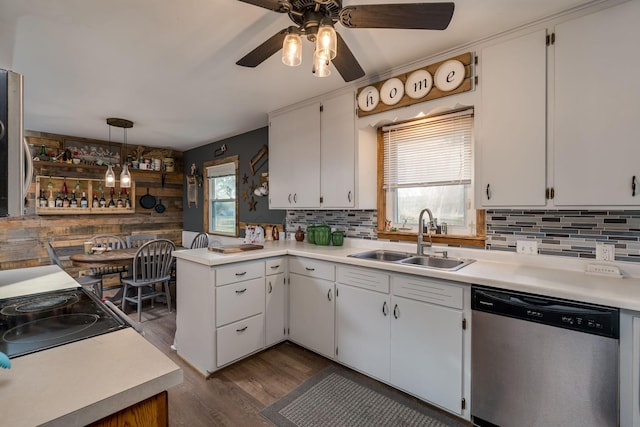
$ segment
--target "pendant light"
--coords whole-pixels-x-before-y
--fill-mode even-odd
[[[105,174],[105,186],[109,188],[111,188],[115,187],[115,174],[112,167],[111,162],[109,158],[108,168]],[[110,126],[109,121],[107,118],[107,123],[109,126],[109,155],[111,152],[111,124]]]
[[[124,150],[124,158],[122,161],[122,171],[120,175],[120,188],[131,188],[132,178],[130,172],[128,168],[127,159],[127,129],[133,127],[133,122],[129,120],[117,118],[108,118],[107,121],[110,130],[112,125],[113,126],[119,127],[123,128],[124,134],[123,144]],[[115,175],[114,177],[114,187],[115,185]]]
[[[287,35],[286,35],[283,43],[282,60],[283,63],[288,66],[299,66],[302,62],[302,39],[300,35],[295,27],[290,27]]]

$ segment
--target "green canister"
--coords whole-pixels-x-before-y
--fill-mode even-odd
[[[329,245],[331,240],[331,228],[327,225],[319,225],[315,227],[315,243],[318,245]]]
[[[332,240],[332,244],[335,246],[342,246],[344,241],[344,235],[343,231],[335,231],[331,234]]]
[[[307,238],[307,242],[311,244],[315,244],[316,242],[315,236],[316,226],[312,225],[308,225],[306,230]]]

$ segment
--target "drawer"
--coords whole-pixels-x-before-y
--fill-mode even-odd
[[[289,269],[290,273],[294,273],[302,275],[331,281],[335,281],[335,268],[333,264],[321,261],[304,258],[293,257],[289,259]]]
[[[264,312],[265,300],[265,278],[258,278],[249,281],[245,281],[216,288],[216,326],[220,326]]]
[[[285,268],[286,258],[273,258],[265,260],[265,271],[266,275],[270,275],[277,274],[285,272]]]
[[[440,280],[414,276],[392,276],[392,290],[394,295],[400,296],[421,301],[437,304],[448,307],[459,309],[463,309],[463,294],[464,290],[463,286]]]
[[[254,352],[262,349],[265,345],[264,322],[264,314],[259,315],[248,318],[217,329],[217,368]]]
[[[255,262],[246,262],[233,264],[226,266],[220,267],[216,269],[216,286],[221,286],[236,282],[248,280],[264,276],[264,261],[257,261]]]
[[[390,278],[389,274],[376,270],[351,267],[337,266],[337,282],[344,284],[366,289],[385,293],[389,293],[390,283]]]

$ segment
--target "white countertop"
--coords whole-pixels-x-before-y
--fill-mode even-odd
[[[427,248],[424,252],[446,249],[451,257],[469,258],[477,261],[459,270],[451,272],[401,264],[354,258],[348,255],[372,249],[387,249],[415,252],[416,244],[397,243],[356,239],[345,239],[346,246],[319,246],[290,240],[265,242],[264,249],[230,254],[222,254],[202,249],[185,250],[173,252],[176,258],[210,266],[284,255],[300,256],[352,265],[437,278],[538,294],[636,311],[640,311],[640,266],[633,263],[606,263],[544,255],[526,255],[477,249],[469,249],[442,247]],[[586,274],[585,270],[588,263],[615,265],[619,267],[625,277],[616,278]]]
[[[182,382],[182,369],[130,327],[114,332],[105,334],[12,359],[12,369],[6,370],[0,369],[0,424],[10,426],[26,426],[43,425],[60,426],[85,425],[146,399]],[[58,289],[76,288],[78,283],[56,266],[0,271],[0,298],[36,293]]]

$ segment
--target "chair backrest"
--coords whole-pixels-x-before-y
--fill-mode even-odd
[[[207,248],[209,243],[209,238],[208,234],[204,233],[198,233],[200,234],[196,235],[192,242],[190,247],[191,249],[200,248]]]
[[[145,243],[149,241],[157,239],[157,235],[153,234],[139,234],[135,235],[127,235],[126,237],[127,247],[131,248],[136,247],[140,247]]]
[[[157,239],[148,242],[139,247],[135,255],[133,262],[133,278],[137,281],[169,280],[174,257],[171,252],[175,249],[175,245],[171,240],[165,239]]]
[[[127,247],[124,240],[118,236],[110,234],[101,234],[99,235],[95,235],[88,240],[92,241],[94,246],[105,247],[109,247],[113,249],[123,249]]]
[[[53,247],[50,242],[46,242],[45,244],[51,263],[63,268],[61,260],[55,252],[55,250]]]

